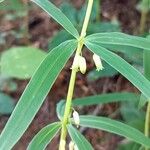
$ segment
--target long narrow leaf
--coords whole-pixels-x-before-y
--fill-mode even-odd
[[[75,106],[85,106],[94,105],[110,103],[115,102],[132,101],[132,102],[135,101],[133,102],[139,101],[140,97],[140,95],[133,93],[129,93],[125,92],[127,93],[110,93],[98,95],[91,96],[80,98],[74,99],[72,105]],[[61,100],[57,105],[57,115],[60,120],[62,119],[64,113],[65,105],[65,100]]]
[[[76,38],[80,37],[79,36],[78,32],[69,19],[62,13],[60,9],[59,9],[53,4],[49,1],[47,0],[30,0],[32,1],[38,5],[46,12],[56,21],[64,28],[72,35]]]
[[[80,125],[84,127],[94,128],[110,132],[127,138],[136,142],[137,143],[150,147],[150,139],[144,136],[145,135],[136,129],[118,121],[117,121],[103,117],[87,116],[80,116]]]
[[[89,41],[95,43],[99,43],[99,45],[103,46],[108,45],[129,46],[133,47],[140,48],[147,50],[150,50],[150,41],[148,39],[140,37],[128,35],[123,33],[115,32],[112,32],[108,33],[98,33],[90,35],[86,37],[86,41]],[[105,45],[103,45],[104,43]]]
[[[69,134],[70,135],[72,140],[77,146],[79,150],[93,150],[92,146],[91,145],[80,132],[71,125],[68,125],[67,127]]]
[[[51,141],[58,132],[61,126],[61,123],[54,123],[49,125],[48,125],[41,130],[33,139],[30,143],[27,149],[28,150],[44,150],[46,147]]]
[[[110,51],[96,44],[93,44],[89,42],[86,42],[86,46],[93,52],[100,56],[109,64],[119,72],[125,77],[134,85],[148,98],[150,98],[150,82],[138,71],[123,59]]]
[[[20,99],[14,111],[11,116],[2,133],[0,137],[0,149],[5,150],[10,150],[20,138],[30,124],[37,112],[41,106],[45,98],[52,86],[57,77],[67,61],[74,51],[77,45],[77,44],[76,40],[70,40],[72,41],[67,41],[62,44],[50,52],[41,64],[34,75],[33,76],[26,89]]]
[[[74,99],[73,102],[73,106],[86,106],[100,104],[110,103],[115,102],[130,101],[138,101],[140,98],[140,96],[136,94],[132,93],[107,93],[109,94],[105,94],[92,96],[82,98]]]

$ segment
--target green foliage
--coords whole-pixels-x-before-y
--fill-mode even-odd
[[[72,140],[77,146],[78,149],[81,150],[93,150],[92,146],[91,145],[80,132],[71,125],[69,125],[67,126],[68,130],[68,131]]]
[[[87,30],[87,35],[92,34],[90,33],[102,32],[119,31],[120,31],[120,28],[118,24],[116,24],[109,22],[101,22],[96,20],[97,18],[97,4],[96,0],[94,2],[94,6],[92,11],[92,15],[91,18],[90,23]],[[75,9],[71,4],[67,2],[63,2],[60,7],[61,11],[68,17],[75,27],[79,30],[81,30],[82,26],[81,26],[84,19],[84,18],[86,11],[87,4],[83,5],[80,10]],[[61,30],[53,36],[50,40],[49,44],[49,48],[50,50],[57,46],[61,43],[65,41],[73,38],[73,36],[69,34],[69,33],[64,30]]]
[[[139,72],[133,67],[129,64],[123,59],[110,51],[109,51],[103,47],[102,47],[97,44],[89,43],[92,41],[86,41],[86,46],[93,52],[97,54],[103,58],[101,59],[103,59],[114,68],[119,72],[125,77],[134,85],[148,98],[150,97],[150,92],[149,94],[150,88],[150,82]],[[148,49],[147,45],[144,46]],[[144,41],[144,39],[140,40],[143,41]],[[142,43],[141,45],[138,47],[141,47]],[[146,39],[145,42],[147,42]],[[136,44],[136,41],[135,42]]]
[[[92,96],[86,97],[75,99],[74,98],[73,105],[74,106],[86,106],[100,104],[111,103],[116,102],[131,101],[131,100],[135,102],[139,100],[140,96],[139,98],[139,95],[132,93],[107,93],[109,94],[104,94]]]
[[[9,96],[5,95],[7,94],[0,93],[0,114],[10,114],[13,110],[15,106],[14,100]]]
[[[49,125],[48,125],[39,131],[39,132],[33,139],[29,145],[27,149],[30,150],[42,150],[46,148],[46,147],[56,135],[61,127],[61,124],[59,123],[53,123]]]
[[[150,139],[145,137],[142,133],[143,132],[141,132],[134,128],[120,122],[116,121],[103,117],[87,116],[80,116],[80,125],[84,127],[94,128],[106,131],[123,136],[131,140],[136,142],[137,143],[144,145],[148,145],[146,146],[150,147]]]
[[[46,56],[46,54],[45,52],[33,47],[13,47],[15,48],[11,48],[6,51],[2,53],[1,58],[1,73],[3,76],[7,76],[22,79],[26,79],[31,78],[35,71],[42,61]]]
[[[47,56],[43,61],[32,78],[24,92],[17,105],[11,116],[0,137],[0,149],[6,150],[11,149],[14,145],[20,138],[27,128],[31,122],[41,106],[45,98],[55,81],[58,75],[71,55],[74,51],[77,46],[77,44],[75,40],[71,40],[73,41],[67,41],[54,49]]]
[[[122,47],[127,46],[138,48],[144,49],[146,50],[150,50],[150,41],[148,39],[140,37],[128,35],[123,33],[115,32],[112,32],[108,33],[99,33],[93,34],[87,37],[86,36],[86,41],[91,41],[89,42],[100,44],[101,46],[101,43],[103,47],[105,44],[107,48],[107,44],[109,46],[118,46]]]
[[[135,102],[139,101],[140,97],[141,96],[133,93],[106,93],[108,94],[104,94],[91,96],[80,98],[74,99],[72,103],[72,104],[73,107],[82,106],[100,105],[100,104],[113,103],[118,102],[131,101]],[[57,115],[60,120],[63,118],[65,106],[65,100],[61,100],[57,105],[56,109]]]

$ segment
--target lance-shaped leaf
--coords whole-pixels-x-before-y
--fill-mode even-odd
[[[117,55],[98,45],[94,43],[95,44],[89,43],[91,42],[86,42],[86,45],[90,50],[98,55],[109,64],[119,72],[125,77],[134,85],[148,98],[150,98],[150,82],[138,71],[123,59]]]
[[[111,32],[109,33],[98,33],[90,35],[86,37],[86,41],[89,41],[95,43],[99,43],[99,45],[104,46],[104,47],[108,45],[109,47],[114,45],[114,46],[116,45],[120,47],[121,48],[120,46],[129,46],[143,49],[148,50],[150,50],[150,41],[148,39],[140,37],[128,35],[123,33],[115,32]]]
[[[69,19],[64,15],[60,9],[59,9],[53,4],[49,1],[47,0],[30,0],[32,1],[38,5],[46,12],[56,21],[65,29],[72,35],[76,38],[80,37],[79,36],[79,33],[78,32]]]
[[[16,143],[20,138],[30,124],[36,114],[41,106],[45,98],[52,86],[57,77],[67,61],[74,51],[77,46],[77,44],[76,40],[70,40],[72,41],[67,41],[63,43],[59,46],[50,52],[47,56],[43,61],[33,76],[27,87],[21,97],[15,109],[12,114],[3,131],[1,134],[0,139],[0,149],[5,150],[10,150]]]
[[[103,104],[115,102],[130,101],[138,101],[140,99],[140,95],[139,95],[132,93],[106,93],[108,94],[103,94],[99,95],[91,96],[80,98],[74,99],[73,102],[73,106],[87,106],[92,105]]]
[[[27,149],[28,150],[44,150],[46,147],[48,145],[58,132],[61,127],[61,123],[56,122],[58,123],[53,123],[49,125],[48,125],[42,129],[41,130],[33,139],[30,143]]]
[[[80,125],[84,127],[86,127],[98,129],[110,132],[127,138],[131,140],[136,142],[137,143],[150,147],[150,139],[144,136],[144,134],[136,129],[125,124],[118,121],[113,120],[108,118],[103,117],[87,116],[80,116]]]
[[[131,101],[135,102],[139,101],[140,97],[140,95],[133,93],[129,93],[126,92],[122,93],[110,93],[98,95],[90,96],[81,98],[77,98],[73,100],[72,105],[75,106],[85,106],[94,105],[110,103],[115,102]],[[65,106],[65,102],[66,102],[65,100],[61,100],[57,105],[57,106],[56,110],[58,118],[61,120],[63,118]]]
[[[91,145],[80,132],[71,125],[68,125],[67,128],[70,136],[73,142],[75,143],[79,150],[94,150]]]

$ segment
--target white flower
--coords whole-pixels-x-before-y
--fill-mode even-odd
[[[73,118],[76,126],[79,127],[80,121],[79,115],[77,111],[74,111],[73,114]]]
[[[80,56],[79,59],[79,68],[82,74],[85,74],[86,70],[86,61],[84,57]]]
[[[79,67],[79,62],[80,56],[78,55],[76,55],[73,62],[71,69],[74,70],[78,71]]]
[[[69,150],[74,150],[75,143],[72,141],[69,143]]]
[[[94,62],[97,69],[97,71],[99,71],[103,69],[102,63],[100,57],[96,54],[94,54],[93,57]]]

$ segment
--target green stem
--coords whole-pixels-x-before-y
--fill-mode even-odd
[[[145,30],[146,23],[148,11],[149,9],[149,4],[150,6],[149,2],[150,4],[150,0],[142,0],[142,10],[141,14],[140,27],[140,34],[143,34]]]
[[[147,108],[145,122],[145,136],[148,137],[149,137],[150,123],[150,103],[148,103]],[[149,148],[145,147],[145,150],[149,150]]]
[[[143,54],[143,58],[144,62],[143,61],[144,65],[144,74],[147,79],[150,80],[150,67],[149,63],[150,57],[150,52],[145,50],[144,50]],[[145,136],[148,137],[149,137],[150,127],[150,101],[147,106],[146,114],[145,123]],[[145,150],[149,150],[149,148],[145,147]]]
[[[147,11],[142,11],[141,15],[140,26],[140,34],[143,34],[145,30],[145,28],[147,17]]]
[[[76,77],[77,71],[78,70],[72,69],[70,81],[68,90],[66,103],[64,115],[62,122],[62,126],[60,139],[59,150],[64,150],[65,148],[66,139],[67,133],[67,126],[71,113],[72,100],[74,89]],[[93,0],[89,0],[88,2],[88,6],[87,9],[86,14],[83,25],[80,37],[78,40],[78,47],[76,51],[75,58],[78,55],[80,55],[84,44],[84,38],[86,35],[86,33],[89,21],[91,14],[93,4]],[[74,60],[75,62],[75,59]]]

